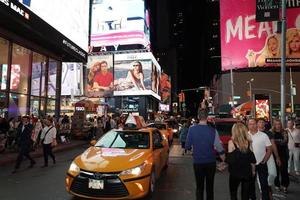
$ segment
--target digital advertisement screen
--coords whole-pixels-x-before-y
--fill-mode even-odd
[[[76,95],[78,96],[83,94],[82,88],[83,78],[83,67],[82,63],[62,63],[62,71],[61,90],[61,95]]]
[[[160,88],[161,100],[163,104],[165,104],[170,105],[171,103],[171,82],[170,78],[166,73],[162,73],[161,75],[160,82]]]
[[[159,75],[154,76],[152,69],[156,70],[158,75],[161,70],[160,66],[157,62],[151,53],[147,52],[147,53],[118,54],[115,55],[114,62],[114,95],[118,96],[139,95],[151,95],[160,100],[160,96],[158,95],[157,88],[158,88],[157,83],[152,84],[152,80],[157,81],[159,76]]]
[[[265,120],[270,121],[270,101],[268,96],[255,95],[255,117],[258,118],[264,118]]]
[[[20,82],[20,76],[21,70],[21,66],[17,64],[13,64],[11,67],[11,73],[10,88],[12,90],[17,90],[19,86]]]
[[[41,81],[42,65],[41,63],[32,63],[32,73],[31,80],[32,78],[31,85],[31,95],[40,96]]]
[[[0,65],[1,81],[1,90],[5,90],[7,86],[7,69],[8,71],[7,66],[7,64],[2,64]]]
[[[163,104],[159,103],[159,111],[168,112],[170,111],[170,105],[168,104]]]
[[[109,97],[113,95],[113,80],[114,82],[113,73],[113,55],[100,55],[96,56],[89,56],[88,58],[86,78],[85,77],[86,82],[85,95],[89,97]]]
[[[96,47],[122,45],[140,44],[146,47],[150,45],[149,38],[149,29],[150,21],[149,12],[145,10],[145,4],[144,0],[94,0],[92,7],[92,14],[91,37],[91,46]]]
[[[250,0],[243,0],[242,3],[237,4],[235,0],[220,0],[220,10],[221,44],[222,70],[224,71],[232,69],[236,69],[258,67],[280,67],[280,58],[281,54],[280,50],[281,44],[281,34],[276,32],[282,28],[277,26],[277,22],[256,22],[255,18],[256,8],[256,1]],[[294,8],[290,9],[287,9],[287,32],[286,39],[287,47],[286,54],[288,66],[299,66],[300,56],[300,8]]]
[[[19,2],[27,6],[28,8],[45,21],[72,41],[84,50],[86,51],[88,50],[89,28],[89,16],[90,0],[29,0],[19,0]]]

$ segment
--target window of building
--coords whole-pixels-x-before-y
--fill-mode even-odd
[[[11,117],[15,117],[25,115],[27,114],[27,95],[21,94],[10,93],[9,96],[9,106],[8,110],[9,114],[9,118]]]
[[[2,38],[0,38],[0,81],[0,90],[6,90],[7,84],[7,79],[8,63],[8,56],[9,42],[6,40]]]
[[[49,59],[49,63],[48,76],[48,97],[53,98],[57,97],[56,96],[56,83],[57,73],[57,69],[59,65],[59,62],[55,60],[51,59]]]
[[[33,55],[32,64],[31,91],[31,95],[38,96],[40,96],[40,93],[43,97],[45,94],[45,77],[46,61],[46,57],[40,54],[34,52]]]
[[[55,99],[48,99],[47,102],[47,113],[45,114],[50,115],[52,116],[55,115]]]
[[[7,93],[1,92],[0,93],[0,117],[5,117],[7,113],[8,109],[7,109],[6,94]]]
[[[39,99],[41,98],[37,97],[31,96],[30,103],[30,113],[34,115],[35,116],[39,116],[39,102],[40,104]]]
[[[11,91],[20,93],[24,94],[28,94],[28,79],[30,78],[29,74],[31,62],[30,64],[30,50],[16,44],[13,44],[12,60],[11,71],[10,89]]]

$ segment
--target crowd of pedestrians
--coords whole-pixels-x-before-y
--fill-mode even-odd
[[[264,119],[257,119],[251,118],[244,122],[238,122],[232,126],[231,139],[228,144],[228,151],[225,157],[223,146],[221,144],[217,130],[207,123],[207,109],[199,109],[198,116],[199,122],[191,125],[191,127],[187,121],[180,130],[180,141],[183,148],[183,156],[188,150],[192,150],[194,169],[196,184],[196,199],[200,200],[204,199],[204,188],[206,188],[206,200],[214,200],[214,177],[217,168],[222,171],[228,166],[229,176],[229,182],[230,200],[238,200],[238,188],[241,184],[241,200],[254,200],[258,199],[265,200],[270,200],[274,198],[273,189],[288,194],[289,180],[290,175],[296,176],[300,175],[299,161],[300,147],[300,131],[295,127],[295,123],[291,118],[287,122],[287,128],[284,129],[280,119],[274,119],[271,129]],[[218,157],[222,160],[216,166],[216,161]],[[257,191],[261,195],[257,198]]]

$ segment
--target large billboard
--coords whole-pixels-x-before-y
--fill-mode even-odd
[[[89,56],[88,58],[86,78],[85,77],[86,82],[85,95],[89,97],[109,97],[113,95],[113,55],[98,55],[96,56]]]
[[[150,43],[149,40],[149,24],[150,26],[149,17],[149,12],[145,8],[145,4],[144,0],[94,0],[92,6],[92,14],[91,37],[91,46],[95,47],[112,46],[124,45],[139,44],[148,47]]]
[[[277,22],[255,22],[256,1],[252,0],[243,0],[237,4],[235,0],[220,0],[221,32],[221,43],[222,65],[222,71],[233,69],[249,68],[254,67],[273,67],[280,66],[280,58],[281,34],[276,32],[282,28],[277,26]],[[294,66],[296,61],[300,59],[300,8],[294,8],[290,9],[287,9],[287,34],[286,38],[287,48],[286,54],[287,58],[287,62],[292,62],[288,65]]]
[[[161,72],[161,68],[153,56],[153,54],[149,52],[144,53],[117,54],[116,54],[114,58],[114,95],[117,96],[147,95],[151,95],[160,100],[159,91],[159,86],[160,80],[159,82]]]
[[[162,104],[171,105],[171,82],[170,78],[166,73],[162,73],[161,75],[160,82],[160,88],[161,100]]]
[[[83,80],[83,67],[82,63],[67,63],[63,62],[62,65],[62,70],[61,91],[61,95],[69,95],[73,96],[74,95],[78,96],[83,94],[83,88],[82,90]]]
[[[50,0],[18,0],[22,3],[28,7],[28,8],[45,21],[72,41],[80,47],[86,51],[87,51],[88,47],[89,31],[89,7],[90,0]]]

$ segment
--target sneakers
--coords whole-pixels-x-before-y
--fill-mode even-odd
[[[278,193],[280,191],[280,187],[275,187],[275,189]]]
[[[300,176],[300,172],[299,173],[298,171],[294,173],[298,176]]]
[[[287,188],[285,187],[283,187],[282,190],[284,193],[287,193]]]

